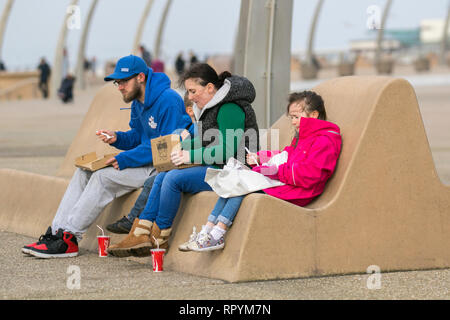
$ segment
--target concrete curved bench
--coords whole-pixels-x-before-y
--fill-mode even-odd
[[[328,183],[323,195],[306,207],[302,208],[263,194],[252,194],[246,197],[232,227],[228,233],[224,250],[206,253],[180,252],[176,248],[188,238],[194,225],[199,229],[216,203],[217,197],[214,192],[204,192],[194,195],[185,195],[174,224],[171,245],[164,261],[167,269],[220,279],[232,282],[354,273],[365,273],[368,266],[377,265],[383,271],[424,269],[450,267],[450,253],[447,247],[450,243],[450,187],[442,184],[437,176],[414,91],[407,81],[388,77],[343,77],[324,82],[313,89],[324,97],[329,118],[342,128],[343,146],[336,173]],[[127,130],[130,111],[118,110],[124,106],[118,91],[107,84],[96,96],[84,121],[66,156],[57,177],[48,177],[6,169],[0,169],[0,229],[38,237],[51,222],[71,175],[75,169],[73,163],[76,156],[90,151],[107,152],[109,147],[97,141],[93,133],[96,129],[105,128]],[[114,200],[88,231],[79,245],[93,251],[96,247],[97,224],[103,226],[128,213],[138,195],[138,191]],[[289,124],[286,117],[281,117],[271,129],[280,129],[280,148],[290,142]],[[114,236],[112,241],[117,241],[123,236]]]
[[[450,267],[450,187],[441,183],[436,172],[414,91],[410,84],[405,80],[386,77],[344,77],[324,82],[314,89],[324,97],[329,118],[341,127],[343,138],[343,146],[337,169],[322,195],[304,209],[263,194],[252,194],[246,197],[232,227],[228,233],[224,252],[198,253],[184,253],[171,249],[167,256],[167,266],[173,269],[194,274],[222,279],[233,282],[254,280],[303,277],[338,274],[365,273],[369,266],[376,265],[383,271],[441,268]],[[188,198],[174,234],[172,248],[177,246],[188,238],[193,225],[199,226],[204,223],[217,198],[212,194],[199,194]],[[280,128],[280,146],[289,143],[288,120],[282,117],[272,128]]]
[[[99,141],[94,133],[99,129],[128,130],[130,109],[120,110],[128,107],[122,100],[121,94],[110,84],[106,84],[96,95],[60,167],[56,177],[51,177],[8,169],[0,169],[0,201],[2,205],[0,209],[0,229],[36,237],[44,233],[46,229],[51,223],[71,177],[75,170],[74,161],[76,157],[89,152],[95,151],[99,154],[113,153],[116,149]],[[92,227],[88,231],[79,246],[95,251],[96,245],[96,237],[98,230],[95,225],[104,226],[127,212],[132,206],[140,192],[136,191],[113,201],[99,217]],[[113,236],[113,241],[117,240]]]
[[[0,72],[0,101],[16,100],[37,98],[38,97],[42,97],[38,87],[39,77],[39,71],[27,71],[25,72]]]

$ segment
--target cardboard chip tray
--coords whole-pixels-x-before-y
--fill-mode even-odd
[[[198,166],[198,164],[186,164],[175,166],[172,162],[170,156],[172,152],[177,150],[181,150],[180,136],[176,134],[167,135],[152,139],[151,144],[153,160],[153,165],[158,172],[162,172],[167,171],[174,169],[180,169]]]
[[[85,154],[75,159],[75,166],[89,171],[96,171],[102,168],[109,166],[105,164],[106,161],[111,158],[117,155],[119,153],[116,153],[106,154],[102,156],[98,156],[96,152],[90,152],[92,153]]]

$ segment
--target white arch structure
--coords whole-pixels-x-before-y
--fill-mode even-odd
[[[4,39],[4,35],[6,30],[7,21],[10,15],[12,7],[14,0],[8,0],[8,1],[5,6],[1,17],[0,20],[0,62],[2,59],[2,48]]]
[[[140,43],[141,43],[142,36],[145,24],[152,7],[154,3],[154,0],[148,0],[144,9],[142,12],[141,18],[137,28],[133,45],[132,51],[135,56],[138,52]]]
[[[155,41],[154,50],[154,54],[155,58],[160,58],[161,54],[161,48],[162,38],[168,15],[172,2],[172,0],[167,0],[165,7],[164,7],[160,22],[159,24],[157,36]]]
[[[380,28],[379,28],[377,36],[377,45],[376,49],[374,65],[378,66],[381,61],[382,45],[383,40],[384,36],[384,31],[389,11],[392,5],[392,0],[387,0],[386,4],[383,10],[383,14],[382,16]]]
[[[446,64],[447,42],[448,44],[448,29],[450,21],[450,2],[449,2],[443,30],[442,33],[441,47],[440,58],[440,64]]]
[[[51,97],[57,96],[57,91],[60,84],[61,78],[62,69],[63,57],[62,53],[65,46],[68,28],[67,23],[68,19],[71,17],[71,13],[66,9],[66,13],[61,27],[59,36],[55,51],[55,55],[54,59],[53,68],[51,75],[50,85],[49,92]],[[69,6],[74,6],[78,4],[78,0],[72,0]]]
[[[91,5],[89,9],[83,29],[78,50],[76,67],[75,69],[76,81],[75,83],[78,88],[83,89],[85,88],[84,65],[85,57],[85,51],[87,39],[89,32],[89,30],[95,9],[99,0],[92,0]]]
[[[311,23],[308,40],[306,55],[306,63],[312,66],[313,62],[314,40],[315,32],[320,12],[323,6],[324,0],[318,0]]]

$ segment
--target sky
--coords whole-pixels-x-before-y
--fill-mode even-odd
[[[188,51],[192,49],[202,59],[205,55],[228,54],[232,52],[239,19],[240,0],[173,0],[163,37],[162,54],[166,63],[172,63],[178,52],[183,51],[186,57]],[[56,46],[67,7],[71,4],[71,0],[15,0],[7,25],[2,51],[2,57],[8,69],[16,71],[34,69],[38,64],[40,57],[45,56],[51,65],[54,58]],[[114,60],[131,53],[136,30],[147,0],[99,0],[90,29],[85,55],[89,58],[96,57],[99,65],[110,59]],[[318,22],[315,43],[315,50],[344,50],[348,48],[351,40],[368,38],[368,30],[366,24],[368,18],[367,9],[372,4],[384,8],[386,0],[325,0]],[[449,0],[394,0],[385,28],[392,29],[418,28],[422,19],[445,19]],[[294,5],[292,26],[291,43],[292,52],[298,52],[305,49],[312,16],[317,0],[293,0]],[[152,51],[160,18],[166,0],[155,0],[145,26],[142,43]],[[66,44],[69,54],[70,68],[75,67],[78,44],[82,33],[81,29],[69,30]],[[92,0],[79,0],[81,27]],[[0,9],[2,13],[7,0],[0,0]]]

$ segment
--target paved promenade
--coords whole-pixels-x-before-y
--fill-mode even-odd
[[[0,284],[0,299],[153,299],[202,300],[213,299],[254,300],[341,299],[450,299],[450,269],[387,273],[381,272],[379,279],[369,279],[369,274],[272,281],[263,281],[243,283],[228,283],[221,280],[210,279],[171,271],[153,273],[150,258],[141,258],[142,262],[111,257],[101,258],[95,253],[82,250],[78,257],[63,259],[38,259],[21,253],[20,247],[36,240],[25,236],[2,231],[0,235]]]

